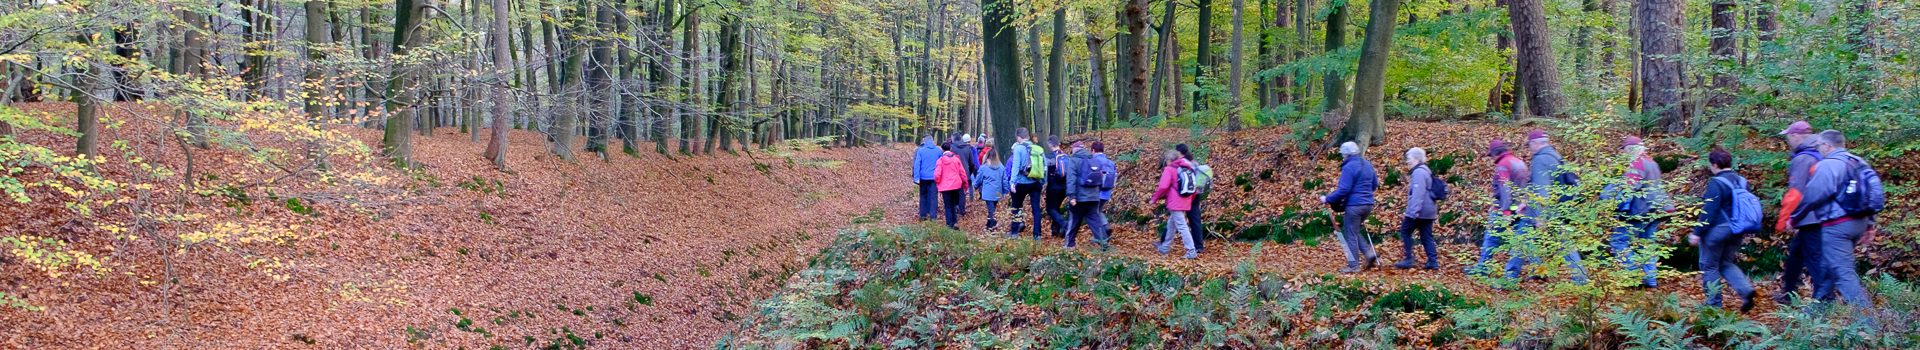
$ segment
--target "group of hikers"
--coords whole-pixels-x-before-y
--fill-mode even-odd
[[[986,230],[997,230],[994,208],[1005,195],[1012,195],[1010,236],[1018,237],[1030,227],[1034,240],[1042,239],[1040,223],[1048,222],[1067,248],[1075,247],[1078,227],[1091,227],[1094,242],[1104,251],[1110,248],[1104,204],[1111,199],[1117,172],[1100,141],[1078,140],[1062,145],[1052,136],[1044,147],[1034,144],[1022,127],[1007,159],[1000,161],[992,154],[991,137],[964,135],[940,144],[928,136],[914,156],[914,179],[920,186],[920,220],[932,220],[941,216],[934,203],[935,192],[943,199],[946,225],[957,228],[957,218],[964,215],[969,191],[987,206]],[[1855,265],[1855,247],[1873,240],[1875,215],[1885,207],[1885,195],[1879,176],[1865,160],[1847,151],[1844,133],[1833,130],[1815,132],[1807,122],[1797,121],[1778,133],[1791,149],[1788,183],[1774,230],[1792,233],[1782,275],[1782,290],[1773,298],[1784,303],[1809,281],[1812,299],[1871,305]],[[1465,270],[1470,274],[1490,274],[1486,264],[1504,244],[1524,244],[1540,222],[1554,218],[1553,202],[1584,200],[1553,192],[1553,187],[1578,185],[1579,175],[1561,168],[1566,161],[1544,130],[1529,131],[1524,145],[1531,156],[1523,161],[1504,140],[1490,140],[1486,155],[1492,159],[1488,231],[1482,237],[1476,262]],[[1735,261],[1746,236],[1762,230],[1760,202],[1726,150],[1716,148],[1706,155],[1711,178],[1702,196],[1703,208],[1685,241],[1699,248],[1698,261],[1708,306],[1721,306],[1720,284],[1724,282],[1740,296],[1742,312],[1752,309],[1757,292]],[[1674,202],[1660,185],[1663,174],[1640,137],[1625,136],[1618,147],[1630,161],[1622,180],[1605,188],[1599,199],[1618,204],[1614,213],[1624,224],[1611,231],[1605,242],[1624,267],[1644,273],[1642,287],[1657,286],[1657,261],[1633,253],[1633,241],[1651,242]],[[1185,143],[1163,152],[1163,167],[1151,199],[1168,213],[1156,249],[1164,256],[1176,238],[1185,246],[1185,259],[1195,259],[1204,248],[1200,209],[1213,175],[1210,168],[1195,161]],[[1380,178],[1358,144],[1347,142],[1338,147],[1343,159],[1336,188],[1318,199],[1340,213],[1339,235],[1347,263],[1341,273],[1356,273],[1374,268],[1378,257],[1363,223],[1373,214]],[[1424,253],[1426,271],[1441,268],[1432,228],[1438,216],[1438,202],[1448,198],[1447,183],[1427,166],[1427,151],[1417,147],[1404,152],[1406,199],[1400,222],[1402,257],[1393,267],[1414,269],[1416,244]],[[1510,248],[1502,278],[1515,279],[1539,257]],[[1578,250],[1569,250],[1565,258],[1575,283],[1586,283]],[[1020,214],[1031,203],[1031,222]]]

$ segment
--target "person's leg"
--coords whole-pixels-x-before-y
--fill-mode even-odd
[[[1617,264],[1621,266],[1632,266],[1633,256],[1631,246],[1632,237],[1629,232],[1629,227],[1619,227],[1612,230],[1608,237],[1607,242],[1611,252],[1615,258]],[[1628,223],[1629,226],[1634,224]]]
[[[923,221],[933,219],[935,215],[934,210],[935,205],[934,200],[935,195],[933,181],[927,180],[918,181],[918,187],[920,203],[918,215],[918,219]]]
[[[1360,241],[1365,239],[1360,227],[1363,223],[1364,215],[1359,209],[1361,207],[1349,206],[1343,213],[1341,219],[1341,238],[1348,253],[1347,258],[1347,269],[1358,269],[1366,257]]]
[[[1658,260],[1650,258],[1642,259],[1640,266],[1644,273],[1643,285],[1650,288],[1658,286],[1657,273]],[[1643,242],[1652,242],[1652,239],[1659,225],[1659,221],[1649,221],[1642,224],[1638,229],[1636,238]]]
[[[1011,194],[1010,213],[1010,237],[1019,237],[1024,232],[1026,217],[1022,214],[1026,207],[1027,192],[1025,185],[1015,185]]]
[[[1193,236],[1187,224],[1190,220],[1189,211],[1172,211],[1169,216],[1170,220],[1169,225],[1171,229],[1176,231],[1183,243],[1186,252],[1183,258],[1188,259],[1193,259],[1198,257],[1198,252],[1194,242]]]
[[[1868,226],[1864,220],[1853,220],[1848,222],[1822,228],[1823,242],[1822,256],[1825,262],[1826,277],[1831,295],[1855,307],[1868,307],[1872,305],[1856,270],[1856,262],[1854,252],[1855,242]]]
[[[1482,239],[1480,243],[1478,255],[1475,264],[1468,269],[1469,274],[1487,273],[1486,266],[1486,262],[1492,259],[1494,252],[1504,243],[1500,235],[1501,232],[1497,221],[1489,220],[1490,224],[1487,231],[1483,232]]]
[[[1742,312],[1750,309],[1754,292],[1754,286],[1749,278],[1737,264],[1736,259],[1745,235],[1735,234],[1729,232],[1718,238],[1718,254],[1720,258],[1720,275],[1727,283],[1742,299]]]
[[[1042,201],[1043,189],[1042,184],[1029,184],[1028,199],[1031,204],[1031,232],[1035,240],[1041,239],[1043,223],[1042,219],[1045,214]]]
[[[1361,233],[1357,237],[1360,243],[1361,251],[1364,255],[1365,261],[1365,265],[1370,268],[1375,264],[1378,254],[1375,250],[1370,235],[1366,233],[1365,223],[1366,219],[1370,217],[1375,206],[1369,205],[1358,207],[1360,215],[1356,223],[1356,231]]]
[[[1049,189],[1045,195],[1045,209],[1046,217],[1049,221],[1049,229],[1052,235],[1059,237],[1064,237],[1063,231],[1066,223],[1061,212],[1062,205],[1064,201],[1064,194],[1053,192]]]
[[[984,201],[987,219],[986,225],[986,229],[990,231],[996,228],[997,224],[996,215],[997,201]]]
[[[1506,278],[1519,278],[1526,265],[1534,262],[1534,258],[1531,253],[1520,251],[1515,251],[1510,248],[1508,262],[1506,265]],[[1534,229],[1532,218],[1523,217],[1515,220],[1512,230],[1513,234],[1512,239],[1512,244],[1520,244],[1523,248],[1529,246],[1526,242],[1526,236]]]
[[[1723,291],[1720,283],[1722,279],[1722,265],[1728,257],[1722,255],[1727,252],[1722,246],[1723,242],[1718,239],[1723,239],[1725,228],[1717,227],[1709,230],[1708,236],[1701,238],[1697,260],[1701,274],[1701,284],[1705,293],[1704,305],[1719,307],[1723,306]]]
[[[1413,246],[1417,244],[1414,240],[1413,232],[1417,229],[1415,223],[1416,219],[1408,217],[1402,217],[1398,233],[1398,236],[1402,244],[1402,248],[1403,258],[1393,266],[1396,268],[1405,269],[1412,267],[1415,260]]]
[[[1197,194],[1188,213],[1188,227],[1193,236],[1195,250],[1205,251],[1205,246],[1206,232],[1204,224],[1201,219],[1203,212],[1203,204],[1206,196]]]
[[[1104,250],[1108,249],[1111,238],[1107,219],[1104,213],[1104,206],[1107,201],[1098,201],[1093,203],[1093,212],[1089,218],[1090,226],[1094,236],[1094,241]]]
[[[1414,222],[1418,230],[1421,245],[1427,258],[1425,268],[1431,270],[1438,269],[1439,265],[1438,260],[1437,243],[1433,235],[1433,231],[1434,219],[1415,219]]]
[[[1066,238],[1066,246],[1070,248],[1076,246],[1077,240],[1077,233],[1080,227],[1087,224],[1086,219],[1090,214],[1092,202],[1077,202],[1069,208],[1070,213],[1065,234]]]
[[[1777,302],[1787,302],[1790,295],[1796,294],[1803,283],[1803,277],[1808,272],[1806,257],[1812,253],[1807,250],[1810,246],[1805,243],[1810,239],[1804,230],[1795,229],[1793,234],[1788,243],[1788,250],[1784,259],[1780,277],[1781,281],[1780,290],[1774,297]]]
[[[1170,245],[1173,241],[1173,235],[1177,232],[1175,229],[1175,221],[1174,217],[1176,212],[1169,211],[1166,219],[1166,223],[1161,231],[1159,242],[1156,245],[1156,250],[1159,254],[1164,255],[1170,253]]]
[[[945,224],[951,228],[957,229],[958,210],[962,202],[962,191],[957,189],[941,192],[945,210]]]

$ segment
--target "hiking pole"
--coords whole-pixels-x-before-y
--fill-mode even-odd
[[[1342,222],[1340,217],[1340,213],[1334,212],[1330,209],[1330,216],[1333,220],[1334,234],[1342,249],[1341,250],[1346,259],[1349,263],[1356,261],[1352,251],[1347,242],[1345,241]]]

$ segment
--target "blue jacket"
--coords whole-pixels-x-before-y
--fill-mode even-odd
[[[1326,197],[1331,201],[1336,201],[1340,198],[1346,198],[1346,207],[1375,205],[1374,193],[1378,185],[1377,175],[1370,162],[1359,156],[1347,156],[1343,162],[1337,188]]]
[[[937,162],[943,153],[941,149],[932,142],[925,142],[920,148],[916,150],[913,161],[913,179],[917,181],[929,181],[934,180]]]
[[[1115,171],[1114,178],[1115,176],[1116,187],[1118,187],[1118,175],[1117,173],[1118,169],[1116,164],[1112,161],[1103,153],[1098,153],[1093,156],[1095,160],[1104,164]],[[1100,201],[1109,201],[1112,197],[1113,189],[1106,189],[1101,191],[1100,192]]]
[[[1847,217],[1845,210],[1836,201],[1850,177],[1851,165],[1846,159],[1855,156],[1843,148],[1829,153],[1813,167],[1813,173],[1802,190],[1802,199],[1793,215],[1794,225],[1803,227],[1822,224]]]
[[[1090,202],[1103,200],[1102,195],[1103,191],[1096,187],[1081,186],[1079,180],[1084,172],[1101,160],[1084,148],[1076,151],[1070,156],[1062,158],[1065,182],[1063,186],[1068,198],[1078,201]],[[1114,169],[1110,164],[1106,169]]]
[[[997,201],[1001,199],[1002,195],[1011,192],[1011,185],[1007,182],[1009,174],[1002,165],[989,163],[980,168],[979,172],[972,176],[973,189],[978,193],[981,200],[988,201]]]
[[[976,173],[980,167],[977,149],[970,144],[962,142],[954,144],[952,151],[961,159],[966,171],[970,176]]]
[[[1038,183],[1040,179],[1033,179],[1025,176],[1026,172],[1030,165],[1030,150],[1031,142],[1025,141],[1021,141],[1013,145],[1009,156],[1006,161],[1007,167],[1011,175],[1009,179],[1012,184],[1031,184]],[[1045,166],[1044,163],[1036,166]]]
[[[1557,185],[1555,178],[1560,171],[1561,166],[1564,162],[1563,156],[1552,146],[1547,146],[1535,152],[1530,160],[1529,168],[1530,172],[1529,182],[1531,189],[1538,196],[1535,198],[1545,199],[1552,198],[1551,191],[1552,186]],[[1523,212],[1528,216],[1537,218],[1541,216],[1541,205],[1528,205]]]
[[[1723,170],[1713,176],[1717,178],[1726,179],[1723,181],[1709,179],[1707,188],[1702,197],[1703,201],[1701,215],[1701,221],[1705,223],[1695,227],[1693,233],[1704,238],[1711,230],[1729,222],[1732,211],[1735,189],[1728,186],[1729,182],[1734,185],[1747,185],[1747,180],[1733,170]]]

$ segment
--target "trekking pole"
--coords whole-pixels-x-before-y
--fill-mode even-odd
[[[1336,239],[1339,243],[1342,249],[1341,250],[1347,261],[1351,262],[1356,261],[1352,251],[1348,245],[1344,238],[1345,234],[1343,231],[1343,223],[1338,212],[1334,212],[1330,209],[1329,213],[1333,221],[1334,232]]]

